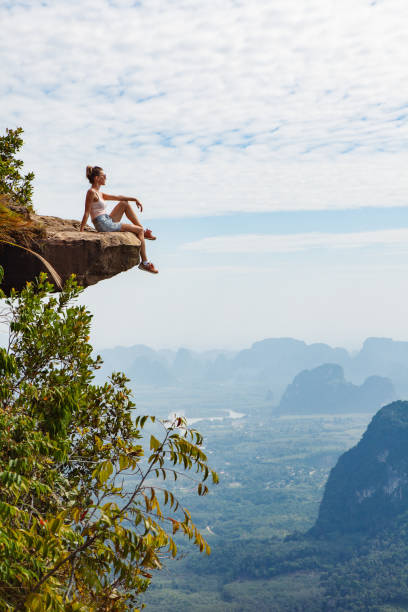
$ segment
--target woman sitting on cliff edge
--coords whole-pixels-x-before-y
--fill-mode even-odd
[[[93,224],[98,232],[108,232],[117,231],[132,232],[136,234],[141,243],[141,261],[139,269],[155,274],[159,273],[152,263],[148,261],[146,253],[145,239],[156,240],[149,229],[144,230],[129,202],[134,201],[141,212],[143,209],[142,205],[137,198],[131,197],[109,195],[100,191],[101,185],[106,185],[106,175],[101,167],[86,166],[86,175],[92,186],[87,192],[85,203],[85,210],[79,231],[83,231],[90,214]],[[106,200],[120,201],[109,215],[106,210]],[[120,221],[124,213],[131,223],[121,223]]]

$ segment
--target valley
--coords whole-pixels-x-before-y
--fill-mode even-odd
[[[235,389],[216,386],[199,389],[157,391],[147,390],[138,392],[138,412],[154,412],[165,417],[179,406],[186,416],[205,414],[209,417],[221,417],[220,411],[234,408],[247,415],[241,418],[199,421],[197,428],[204,436],[205,451],[212,466],[220,474],[220,483],[205,498],[195,498],[192,486],[190,492],[184,481],[179,490],[197,525],[201,529],[213,550],[209,559],[195,552],[180,538],[180,558],[177,562],[165,561],[165,569],[158,573],[144,598],[149,610],[187,611],[194,610],[234,611],[247,609],[274,610],[296,610],[292,589],[288,600],[287,577],[280,576],[264,578],[261,569],[257,578],[256,556],[267,555],[268,546],[282,543],[285,537],[296,532],[304,532],[311,528],[316,519],[325,484],[331,469],[343,452],[358,442],[372,416],[365,414],[345,415],[275,416],[263,397],[250,386],[242,386],[240,396]],[[303,601],[313,600],[320,589],[319,575],[309,571],[296,576],[296,591]],[[275,603],[280,600],[280,607],[270,608],[271,597]],[[166,407],[160,404],[166,398]]]

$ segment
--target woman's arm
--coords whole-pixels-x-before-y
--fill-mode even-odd
[[[88,219],[89,215],[90,215],[91,205],[94,198],[94,195],[90,189],[87,193],[85,203],[85,210],[81,224],[80,229],[81,233],[83,231]]]
[[[137,207],[139,208],[141,212],[143,211],[143,207],[141,203],[137,198],[124,196],[120,195],[118,196],[102,193],[102,195],[105,200],[124,201],[131,201],[135,202]]]

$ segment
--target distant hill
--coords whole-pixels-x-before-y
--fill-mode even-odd
[[[284,393],[277,409],[277,413],[286,415],[293,414],[313,414],[320,413],[329,414],[333,413],[374,412],[387,403],[395,399],[395,390],[390,379],[377,376],[370,376],[360,387],[345,380],[343,368],[336,364],[324,364],[311,370],[304,370],[297,375]]]
[[[396,518],[408,510],[408,401],[398,401],[384,407],[375,415],[359,443],[340,457],[336,465],[332,470],[326,485],[317,520],[310,534],[317,535],[364,533],[374,533],[378,530],[388,526],[392,526]]]
[[[408,396],[408,342],[400,342],[385,338],[368,338],[359,352],[352,356],[347,350],[321,343],[306,344],[302,341],[291,338],[271,338],[254,343],[250,348],[237,352],[217,350],[199,352],[181,348],[177,350],[155,350],[143,345],[137,345],[130,347],[118,347],[100,351],[105,363],[101,373],[102,377],[114,370],[124,371],[137,384],[163,387],[182,384],[189,385],[214,383],[249,384],[264,388],[265,393],[270,390],[277,404],[285,389],[299,372],[313,369],[328,363],[340,365],[344,370],[346,379],[352,383],[361,386],[366,379],[372,376],[386,377],[390,379],[400,397]]]
[[[327,362],[337,363],[341,365],[348,363],[350,357],[347,351],[341,348],[334,348],[322,343],[308,344],[304,342],[290,338],[271,338],[254,343],[251,348],[240,351],[229,363],[229,376],[238,380],[245,379],[265,384],[270,386],[281,385],[285,386],[300,370],[312,368]]]
[[[113,371],[123,371],[135,384],[165,387],[180,384],[193,384],[197,382],[204,382],[209,380],[218,381],[223,381],[230,375],[225,370],[224,365],[236,354],[232,352],[217,350],[197,352],[182,348],[175,350],[155,350],[143,345],[136,345],[129,347],[117,347],[100,351],[104,364],[98,376],[105,377]]]
[[[275,396],[279,396],[287,385],[300,370],[315,367],[327,361],[346,365],[350,358],[348,352],[341,348],[333,348],[321,342],[309,345],[302,341],[290,338],[271,338],[254,343],[250,348],[237,352],[218,350],[199,352],[181,348],[177,350],[156,351],[144,345],[137,345],[130,347],[117,347],[100,351],[105,364],[101,373],[103,376],[113,370],[123,370],[135,383],[165,386],[170,384],[204,382],[224,382],[257,384],[272,388]],[[147,369],[150,370],[148,377],[144,375]]]
[[[389,377],[398,385],[407,385],[408,377],[408,342],[397,341],[387,338],[369,338],[365,340],[362,348],[357,355],[346,364],[346,374],[353,378],[363,379],[374,373]]]

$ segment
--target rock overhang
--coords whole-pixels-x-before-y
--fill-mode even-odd
[[[60,275],[63,282],[75,273],[79,285],[86,287],[112,277],[137,265],[140,261],[140,240],[132,232],[108,232],[100,233],[89,227],[82,232],[79,231],[80,221],[31,214],[29,224],[25,227],[19,228],[13,233],[11,241],[34,251],[46,259]],[[7,244],[0,244],[0,264],[4,269],[4,280],[1,288],[8,294],[13,287],[18,290],[22,289],[28,281],[32,281],[46,269],[39,259],[26,251]]]

